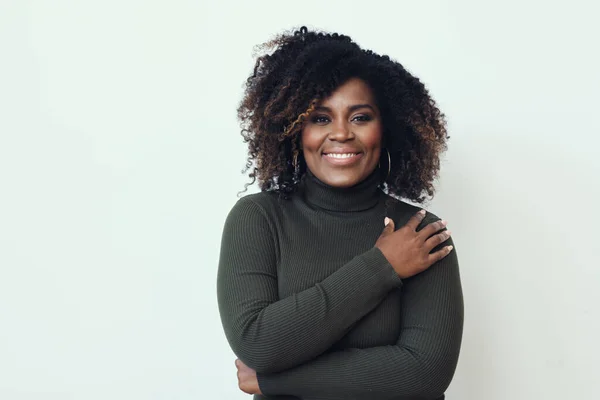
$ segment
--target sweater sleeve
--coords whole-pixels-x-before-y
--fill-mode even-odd
[[[355,348],[326,353],[300,366],[275,374],[258,374],[259,387],[265,395],[291,395],[303,398],[357,398],[400,399],[409,398],[440,399],[452,380],[458,360],[462,337],[463,321],[463,301],[456,249],[422,273],[404,281],[401,309],[402,328],[397,342],[393,345],[359,349]],[[450,239],[432,251],[453,243]]]
[[[226,218],[222,237],[217,279],[217,294],[219,310],[226,337],[233,351],[245,364],[259,372],[276,372],[291,368],[315,358],[344,336],[354,323],[380,303],[389,291],[402,286],[402,281],[380,250],[374,247],[355,257],[322,281],[303,291],[282,299],[278,299],[277,266],[277,242],[273,225],[262,208],[247,196],[236,203]]]

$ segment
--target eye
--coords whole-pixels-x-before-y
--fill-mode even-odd
[[[352,121],[363,122],[367,122],[372,120],[372,117],[368,115],[358,115],[352,119],[354,120]]]
[[[329,122],[329,118],[325,116],[319,115],[317,116],[315,116],[310,120],[314,123],[319,124],[323,124]]]

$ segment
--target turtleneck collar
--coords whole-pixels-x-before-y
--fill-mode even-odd
[[[376,168],[368,177],[354,186],[346,188],[339,188],[331,186],[321,181],[308,169],[303,177],[299,187],[306,202],[320,208],[332,211],[363,211],[374,207],[378,202],[382,192],[379,188],[380,180],[380,171]]]

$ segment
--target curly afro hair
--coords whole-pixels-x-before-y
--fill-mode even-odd
[[[362,50],[350,37],[336,33],[314,32],[303,26],[298,30],[280,35],[256,48],[263,53],[257,57],[253,72],[246,82],[244,96],[237,110],[244,140],[248,145],[248,159],[243,174],[255,165],[249,175],[252,181],[245,185],[245,189],[258,179],[261,191],[276,191],[285,199],[295,191],[307,168],[300,150],[300,135],[303,124],[319,101],[327,97],[339,86],[351,78],[363,79],[373,91],[383,124],[383,145],[389,153],[391,163],[389,176],[382,178],[382,186],[392,197],[403,198],[420,204],[435,193],[433,182],[439,172],[441,152],[446,150],[447,135],[445,118],[421,81],[409,73],[403,66],[386,55],[380,55],[370,50]],[[382,151],[381,165],[387,175],[388,157],[386,151]]]

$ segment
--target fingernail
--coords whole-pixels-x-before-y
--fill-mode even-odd
[[[447,225],[447,221],[445,220],[440,221],[442,222],[443,226],[446,226]]]
[[[384,223],[385,221],[385,226],[387,226],[389,224],[390,220],[388,217],[385,217]]]
[[[448,247],[448,248],[450,252],[453,248],[453,246],[451,245],[449,246]]]
[[[418,212],[422,215],[425,215],[426,214],[426,210],[423,209]]]

